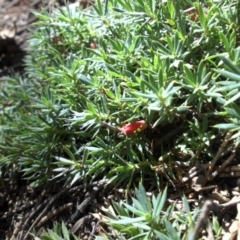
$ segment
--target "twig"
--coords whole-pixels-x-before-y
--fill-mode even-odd
[[[22,238],[24,231],[26,227],[35,214],[43,207],[44,207],[45,203],[46,205],[49,200],[49,199],[44,200],[43,203],[42,202],[39,206],[38,203],[41,202],[43,197],[45,193],[45,190],[43,195],[42,193],[41,196],[38,200],[36,204],[37,208],[36,206],[36,210],[35,208],[34,211],[30,214],[29,215],[27,219],[26,218],[22,228],[21,238]]]
[[[208,200],[204,202],[204,204],[201,211],[194,230],[189,236],[188,240],[197,240],[198,238],[198,234],[203,224],[206,220],[207,219],[212,206],[212,201]]]
[[[11,240],[15,240],[16,238],[16,237],[20,231],[21,226],[22,226],[24,221],[28,218],[29,214],[30,213],[26,214],[27,215],[23,217],[21,221],[16,224],[18,225],[16,225],[13,233],[10,239]]]
[[[212,194],[211,193],[213,199],[216,200],[226,203],[230,201],[230,199],[224,196],[216,191],[213,191]]]
[[[86,217],[83,217],[79,219],[74,225],[71,230],[71,234],[72,232],[73,234],[77,232],[79,228],[83,225],[86,219]]]
[[[15,7],[13,6],[19,3],[19,0],[15,0],[9,4],[5,7],[5,11],[12,8],[13,7]]]
[[[69,189],[69,193],[75,192],[75,191],[87,188],[88,187],[101,186],[106,185],[108,184],[108,180],[106,179],[102,179],[104,180],[96,181],[95,181],[91,183],[84,184],[78,185]]]
[[[217,170],[212,173],[208,176],[208,180],[211,181],[215,178],[218,174],[219,173],[234,159],[236,154],[234,150],[233,153],[225,162],[224,160],[224,163],[222,165],[217,168]]]
[[[99,187],[94,187],[93,190],[89,196],[87,196],[81,204],[77,206],[77,209],[75,213],[73,214],[72,215],[70,220],[72,224],[73,223],[74,223],[85,210],[95,196],[96,194],[100,189]]]
[[[2,219],[6,219],[14,215],[19,212],[23,211],[33,206],[38,201],[36,198],[35,200],[28,202],[30,203],[25,204],[19,208],[11,211],[12,212],[5,212],[0,218]]]
[[[206,229],[208,234],[208,238],[206,239],[210,240],[214,240],[214,238],[215,240],[213,231],[210,220],[208,219],[207,218],[206,225]]]
[[[92,228],[93,227],[91,232],[88,238],[88,240],[90,240],[94,239],[94,235],[97,231],[98,226],[99,228],[100,222],[99,220],[95,225],[94,221],[92,224]]]
[[[117,132],[120,132],[120,129],[116,127],[112,126],[109,124],[105,122],[103,122],[102,121],[101,126],[103,126]]]
[[[24,216],[22,220],[18,223],[15,229],[13,234],[12,235],[11,239],[14,240],[16,236],[17,236],[20,231],[20,227],[22,227],[22,230],[21,237],[23,233],[26,226],[30,220],[33,215],[40,209],[41,209],[41,208],[45,202],[44,200],[44,203],[39,205],[36,209],[32,214],[29,213]],[[39,199],[38,199],[36,204],[37,204],[42,201],[42,199],[44,196],[46,192],[44,189],[43,192],[41,194]]]
[[[240,165],[239,164],[237,165],[231,166],[224,168],[225,169],[221,172],[229,172],[227,173],[232,172],[240,172]]]
[[[91,201],[93,198],[93,194],[92,194],[88,196],[87,196],[81,204],[77,206],[77,209],[75,213],[73,214],[72,215],[70,221],[72,223],[76,222],[76,221],[79,217],[81,214],[82,213],[83,213],[86,208],[91,202]]]
[[[190,172],[189,170],[189,176],[185,177],[183,177],[182,182],[185,183],[189,181],[194,177],[198,175],[202,170],[201,168],[197,169],[196,167],[191,168],[195,170],[196,168],[196,171]]]
[[[239,197],[236,197],[232,198],[229,202],[222,204],[218,205],[219,207],[224,208],[230,207],[238,204],[239,202],[240,204],[240,198]]]
[[[211,161],[208,171],[207,176],[209,176],[212,172],[213,169],[216,163],[221,156],[225,149],[232,135],[232,133],[231,132],[227,132],[226,136],[225,136],[224,140],[221,145],[216,155],[212,161]]]
[[[38,224],[37,223],[36,227],[41,227],[41,225],[42,225],[47,221],[57,215],[61,212],[73,206],[73,203],[69,203],[65,204],[57,209],[48,214],[40,220]]]
[[[27,237],[29,233],[36,224],[44,215],[51,206],[55,200],[59,198],[66,190],[70,188],[70,185],[69,185],[65,187],[61,190],[61,191],[51,198],[51,199],[45,208],[39,215],[35,220],[28,230],[28,231],[24,237],[23,240],[25,240]],[[22,239],[21,237],[20,239]]]
[[[194,187],[196,188],[192,187],[192,190],[193,188],[196,192],[200,192],[215,188],[216,188],[216,185],[211,185],[207,186],[203,187],[205,186]]]
[[[239,178],[240,176],[240,172],[221,172],[218,176],[218,177],[223,178],[231,177],[235,178]]]
[[[171,194],[169,198],[172,200],[174,200],[180,197],[181,196],[186,195],[194,191],[194,190],[190,188],[186,188],[186,189],[181,190],[174,194]]]

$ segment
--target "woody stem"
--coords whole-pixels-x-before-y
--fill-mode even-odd
[[[105,122],[102,122],[101,125],[102,126],[106,127],[114,131],[120,132],[120,129],[116,127],[112,126]]]

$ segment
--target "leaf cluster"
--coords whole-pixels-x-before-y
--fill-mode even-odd
[[[51,12],[35,13],[39,20],[36,24],[30,43],[26,66],[27,73],[21,78],[11,79],[1,90],[1,103],[0,169],[8,172],[23,171],[25,177],[31,181],[33,186],[38,186],[54,179],[62,180],[66,183],[73,183],[83,177],[105,177],[118,184],[126,181],[129,187],[135,179],[144,179],[146,175],[151,177],[155,185],[160,186],[159,176],[153,169],[162,164],[159,159],[169,156],[164,166],[169,170],[171,161],[176,160],[181,153],[183,160],[192,161],[198,159],[205,161],[213,156],[212,141],[227,129],[237,132],[233,137],[237,145],[240,110],[238,106],[239,100],[239,8],[237,0],[193,2],[189,0],[178,1],[130,0],[107,0],[103,4],[98,0],[95,6],[85,11],[70,8],[55,10]],[[121,127],[125,124],[143,119],[148,123],[148,129],[129,137],[102,126],[103,121],[114,127]],[[184,129],[170,139],[165,137],[170,131],[180,125]],[[189,151],[196,153],[194,157],[189,157]]]
[[[135,239],[154,239],[169,240],[192,239],[188,236],[194,231],[194,227],[201,209],[196,208],[192,211],[190,210],[190,206],[186,197],[183,197],[181,207],[177,206],[177,204],[167,204],[167,188],[156,196],[148,197],[146,192],[141,184],[140,184],[138,189],[135,189],[136,198],[131,199],[132,204],[126,203],[122,201],[118,203],[113,201],[114,211],[106,211],[105,215],[108,217],[103,218],[103,222],[112,227],[112,233],[106,232],[106,236],[107,238],[99,236],[96,237],[97,240],[112,239],[117,235],[117,239],[123,240],[128,239],[130,240]],[[220,228],[217,220],[214,216],[211,224],[217,237],[222,229]]]

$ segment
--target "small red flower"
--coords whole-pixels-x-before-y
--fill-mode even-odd
[[[142,131],[147,128],[147,125],[145,121],[143,120],[141,121],[137,121],[126,125],[119,129],[122,134],[127,135],[131,135],[138,131]]]

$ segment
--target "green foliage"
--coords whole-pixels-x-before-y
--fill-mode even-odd
[[[212,1],[192,2],[188,0],[178,1],[107,0],[103,5],[98,0],[96,6],[85,11],[67,8],[53,11],[53,13],[35,13],[39,19],[30,41],[29,54],[26,60],[27,74],[21,78],[11,79],[2,88],[0,94],[1,113],[0,118],[1,129],[0,142],[0,169],[9,172],[22,171],[25,177],[30,180],[33,186],[39,186],[50,180],[59,179],[72,184],[79,178],[103,176],[118,184],[125,182],[130,186],[134,179],[142,180],[147,176],[153,178],[153,184],[160,186],[159,176],[153,169],[163,164],[174,180],[174,171],[170,169],[171,163],[179,153],[184,154],[186,161],[204,157],[204,161],[208,161],[212,156],[211,142],[219,134],[229,129],[236,132],[233,136],[238,144],[240,111],[238,106],[239,102],[239,9],[237,1]],[[102,126],[103,121],[116,128],[144,118],[148,125],[148,129],[128,136]],[[179,133],[173,138],[161,141],[168,132],[179,125],[183,126],[184,131]],[[197,153],[195,158],[188,158],[189,151]],[[158,160],[168,155],[168,161],[163,163]]]
[[[216,217],[214,216],[213,215],[212,222],[212,227],[214,231],[216,239],[218,237],[220,237],[222,229],[222,228],[219,223]]]
[[[136,199],[132,198],[132,205],[122,202],[118,203],[112,202],[116,212],[116,216],[113,213],[105,212],[108,217],[104,222],[108,225],[112,227],[114,233],[122,237],[118,239],[164,239],[168,240],[172,239],[176,240],[179,239],[187,239],[188,234],[192,231],[200,209],[195,209],[194,212],[190,212],[190,207],[186,198],[183,198],[183,202],[184,210],[179,209],[174,205],[170,205],[166,208],[167,188],[161,193],[157,197],[153,196],[149,199],[142,185],[140,183],[139,189],[135,189]],[[216,229],[219,229],[218,222],[214,218]],[[106,233],[108,238],[106,239],[114,239],[110,234]],[[104,238],[98,237],[96,239],[102,239]]]
[[[40,239],[43,240],[58,240],[62,239],[67,240],[73,239],[74,240],[78,240],[78,238],[74,235],[69,233],[71,232],[67,229],[67,228],[65,224],[62,221],[62,224],[55,223],[52,230],[48,229],[45,233],[42,234]]]
[[[240,112],[239,104],[240,94],[240,61],[239,0],[216,1],[166,0],[162,1],[148,0],[106,0],[103,4],[98,0],[95,6],[85,11],[70,8],[54,10],[51,14],[47,12],[35,13],[39,20],[35,25],[26,60],[26,73],[23,77],[16,76],[9,79],[0,89],[0,174],[9,176],[19,171],[36,187],[51,181],[61,181],[65,184],[71,184],[85,177],[90,181],[94,178],[107,178],[116,185],[126,184],[128,189],[150,177],[153,184],[160,189],[166,185],[156,170],[159,166],[174,182],[176,178],[171,162],[177,160],[209,162],[215,154],[211,146],[214,139],[228,131],[234,132],[231,139],[235,145],[239,146]],[[186,239],[189,231],[193,229],[199,210],[191,211],[186,198],[183,198],[184,210],[178,209],[175,205],[166,206],[166,189],[156,197],[148,198],[141,184],[132,203],[113,202],[116,214],[108,214],[108,223],[121,239]],[[147,129],[128,136],[117,130],[126,124],[144,119],[148,125]],[[65,226],[56,224],[53,229],[43,234],[42,239],[71,239]],[[213,216],[212,225],[216,237],[220,236],[221,227]],[[106,233],[109,239],[115,239],[110,233]],[[173,134],[180,125],[181,130]],[[111,126],[106,128],[103,122]]]

